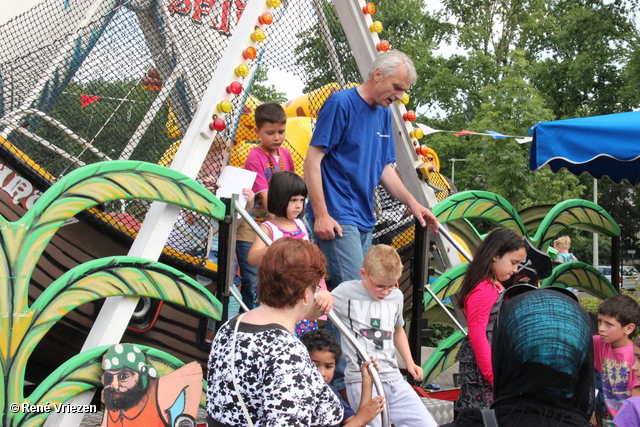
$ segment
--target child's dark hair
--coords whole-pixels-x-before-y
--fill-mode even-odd
[[[508,253],[516,251],[522,248],[526,248],[526,242],[512,230],[504,228],[493,229],[485,238],[479,246],[464,276],[458,295],[457,294],[459,308],[463,308],[465,299],[479,283],[488,278],[495,279],[493,268],[493,259],[496,257],[501,257]]]
[[[301,177],[294,172],[286,171],[283,171],[274,173],[269,184],[269,189],[267,199],[267,207],[268,211],[278,217],[286,218],[288,205],[291,198],[295,196],[300,196],[307,197],[307,190],[306,185]],[[304,216],[304,205],[299,218]]]
[[[330,332],[324,329],[316,329],[304,333],[300,338],[301,342],[305,345],[310,355],[314,351],[326,351],[333,354],[337,365],[341,354],[340,346]]]
[[[614,317],[623,327],[633,323],[636,327],[640,325],[640,307],[636,301],[631,297],[627,295],[615,295],[604,300],[598,307],[598,313],[602,315]]]
[[[255,116],[256,128],[259,129],[266,123],[272,123],[285,124],[287,120],[286,113],[284,109],[280,104],[274,103],[264,103],[255,108]]]

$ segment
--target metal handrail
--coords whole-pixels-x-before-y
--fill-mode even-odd
[[[365,361],[369,361],[369,356],[364,347],[358,342],[356,338],[347,327],[332,310],[326,315],[335,325],[340,331],[342,335],[342,338],[347,338],[349,342],[353,345],[361,359]],[[379,375],[374,366],[371,363],[368,368],[379,396],[384,397],[384,409],[380,415],[382,419],[382,427],[391,427],[389,415],[389,410],[382,383]]]

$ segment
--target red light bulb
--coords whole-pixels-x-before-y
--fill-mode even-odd
[[[236,81],[235,81],[231,83],[226,89],[228,93],[232,93],[236,95],[240,94],[242,91],[242,84]]]
[[[219,132],[224,130],[226,128],[226,124],[224,120],[220,118],[215,118],[214,121],[209,124],[209,128],[213,131],[214,130]]]
[[[379,52],[385,52],[389,51],[390,47],[390,42],[386,40],[383,40],[377,44],[376,47]]]
[[[409,111],[403,114],[403,118],[405,121],[409,121],[412,122],[416,120],[416,115],[415,111],[411,110],[409,110]]]

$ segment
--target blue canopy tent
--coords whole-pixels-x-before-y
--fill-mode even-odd
[[[595,178],[606,176],[618,183],[625,179],[634,186],[640,184],[640,111],[538,123],[530,131],[533,137],[530,152],[529,166],[531,171],[536,171],[548,164],[554,173],[563,168],[576,175],[586,172]]]
[[[640,184],[640,111],[538,123],[528,133],[533,136],[530,152],[529,168],[533,173],[547,164],[554,173],[564,168],[576,175],[586,172],[597,179],[607,176],[616,183],[626,180],[633,186]],[[612,239],[612,277],[619,277],[619,239]]]

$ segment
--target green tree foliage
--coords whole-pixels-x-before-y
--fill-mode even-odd
[[[533,64],[531,78],[535,85],[547,98],[547,103],[558,119],[571,118],[577,115],[596,115],[628,111],[632,105],[620,103],[621,97],[628,88],[625,78],[627,74],[619,72],[626,67],[632,47],[631,42],[638,36],[638,32],[630,18],[630,13],[639,6],[636,1],[615,1],[611,2],[597,1],[568,0],[549,3],[547,16],[532,38],[528,51]]]
[[[263,102],[269,102],[282,103],[288,100],[283,92],[278,92],[275,87],[275,85],[266,85],[262,83],[267,82],[267,70],[262,67],[258,67],[254,78],[254,82],[251,88],[251,95]]]
[[[599,190],[601,190],[601,195],[599,201],[599,205],[615,207],[610,213],[618,223],[624,232],[621,238],[620,246],[623,257],[628,249],[637,249],[638,241],[637,237],[640,232],[640,196],[637,189],[627,184],[616,184],[607,179],[601,179],[599,182]]]
[[[318,22],[308,30],[295,34],[300,42],[295,49],[296,63],[302,72],[305,82],[303,92],[307,93],[328,84],[339,82],[336,72],[341,74],[346,83],[361,82],[361,78],[342,27],[333,6],[327,1],[322,0],[322,12],[316,11],[316,15],[320,14],[321,19],[326,22],[326,28],[330,36],[332,47],[336,52],[340,66],[340,70],[335,70],[327,60],[329,56],[329,48],[325,39],[317,34],[321,34],[320,24]]]

